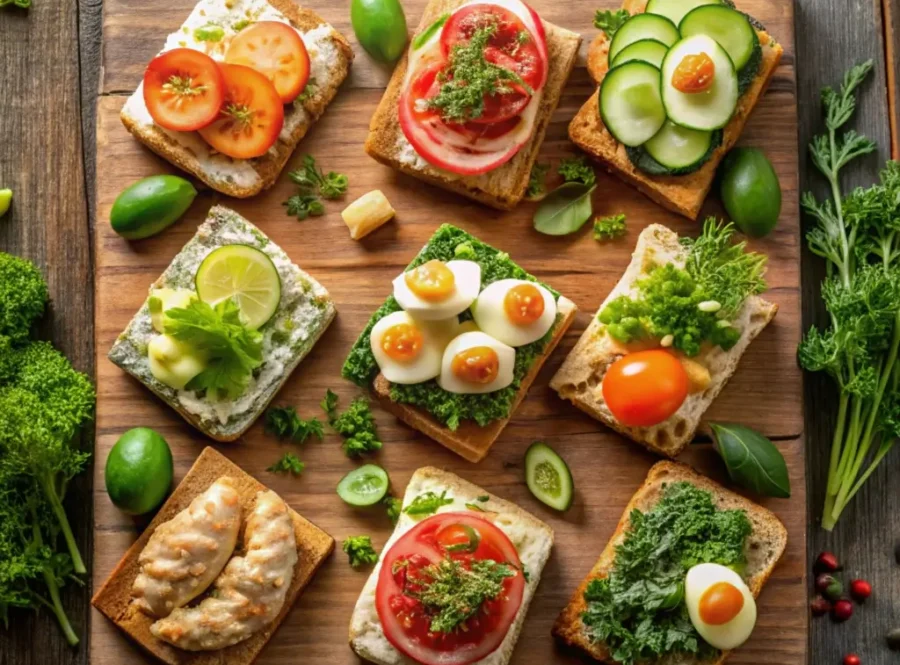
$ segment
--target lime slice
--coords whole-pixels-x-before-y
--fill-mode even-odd
[[[246,326],[254,331],[269,321],[277,309],[281,296],[281,281],[276,268],[271,260],[264,252],[246,245],[228,245],[212,252],[202,262],[195,277],[196,290],[200,299],[214,306],[223,301],[233,297],[239,307]]]

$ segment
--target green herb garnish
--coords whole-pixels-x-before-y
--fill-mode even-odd
[[[400,517],[402,510],[401,511],[402,504],[401,500],[395,497],[388,495],[383,500],[383,504],[385,507],[387,515],[393,524],[397,523]]]
[[[209,23],[195,29],[193,34],[195,41],[206,42],[219,42],[224,38],[225,32],[223,27],[214,23]]]
[[[325,199],[335,199],[346,193],[349,181],[346,175],[332,171],[324,173],[317,167],[314,156],[306,154],[303,158],[303,168],[288,172],[289,177],[303,191],[317,190]]]
[[[343,541],[342,546],[343,551],[348,555],[350,565],[354,568],[358,568],[365,565],[377,563],[379,557],[372,544],[370,537],[365,535],[349,537]]]
[[[603,31],[606,34],[607,38],[611,40],[615,33],[630,17],[628,11],[623,9],[613,11],[609,10],[596,10],[593,23],[596,28]]]
[[[442,506],[453,504],[453,499],[445,497],[447,493],[445,489],[440,496],[431,491],[426,492],[417,496],[402,512],[412,516],[420,517],[435,514]]]
[[[543,164],[535,162],[530,172],[528,184],[526,190],[526,199],[535,200],[545,193],[545,178],[550,166],[549,164]]]
[[[379,439],[374,418],[367,400],[363,397],[359,397],[353,400],[348,408],[343,413],[337,414],[337,395],[329,389],[321,404],[322,408],[326,412],[329,423],[344,439],[342,448],[346,456],[350,458],[356,458],[366,453],[374,452],[381,449],[383,445]]]
[[[244,18],[239,20],[232,24],[232,31],[239,32],[254,22],[248,18]]]
[[[585,158],[582,156],[562,160],[558,168],[558,173],[563,179],[567,183],[573,182],[588,186],[593,186],[596,182],[596,176],[594,171]]]
[[[304,220],[311,216],[322,216],[325,212],[324,206],[316,195],[308,194],[298,194],[292,196],[286,201],[282,205],[286,207],[287,214],[291,216],[296,216],[298,220]]]
[[[594,219],[593,234],[595,240],[600,241],[615,239],[625,235],[626,231],[626,215],[621,213],[616,215]]]
[[[282,458],[267,468],[267,471],[275,473],[289,473],[295,476],[299,476],[305,468],[305,464],[293,453],[286,453]]]
[[[305,420],[299,417],[294,407],[284,406],[280,407],[272,407],[267,410],[265,418],[265,431],[282,440],[288,440],[298,443],[303,443],[311,436],[315,436],[321,441],[324,437],[324,430],[323,425],[316,417]]]

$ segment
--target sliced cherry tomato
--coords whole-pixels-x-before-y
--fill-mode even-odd
[[[260,21],[241,31],[232,39],[225,56],[225,62],[250,67],[262,73],[272,81],[282,101],[288,103],[294,100],[305,87],[309,78],[310,62],[306,47],[298,32],[285,23],[274,21]]]
[[[220,67],[225,83],[225,98],[218,117],[213,123],[200,130],[201,136],[218,152],[237,159],[247,159],[264,155],[276,141],[283,125],[284,109],[281,99],[271,81],[264,75],[246,66],[221,63]]]
[[[649,427],[665,421],[679,409],[687,396],[689,388],[689,379],[680,361],[669,352],[659,349],[630,353],[610,365],[601,384],[603,398],[613,415],[621,424],[631,427]]]
[[[153,120],[162,127],[174,131],[194,131],[210,124],[216,119],[224,98],[225,82],[215,61],[202,52],[186,48],[177,48],[158,55],[150,62],[144,74],[143,87],[144,101]]]
[[[385,635],[394,647],[417,662],[426,665],[467,665],[484,658],[496,650],[503,641],[521,605],[525,584],[517,551],[506,535],[488,520],[471,513],[441,513],[424,520],[401,537],[383,557],[376,590],[376,607]],[[480,611],[465,622],[465,627],[448,633],[430,631],[431,618],[426,608],[415,596],[430,580],[428,568],[447,558],[469,568],[474,561],[489,559],[501,564],[508,564],[514,574],[503,581],[503,592],[494,599],[483,603]]]

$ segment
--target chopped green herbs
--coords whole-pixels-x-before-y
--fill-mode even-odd
[[[324,206],[317,196],[310,194],[297,194],[292,196],[281,205],[286,206],[286,211],[289,216],[296,216],[298,220],[304,220],[311,216],[319,216],[324,215],[325,211]]]
[[[302,168],[287,173],[289,177],[299,187],[299,193],[291,197],[283,203],[287,210],[287,215],[296,216],[300,221],[312,216],[324,215],[325,210],[319,196],[329,199],[337,199],[346,193],[349,183],[347,175],[331,171],[325,174],[318,168],[314,157],[308,154],[303,157]],[[303,92],[305,94],[311,85],[316,85],[311,80]]]
[[[558,168],[558,173],[566,183],[575,182],[590,187],[596,184],[596,176],[594,170],[587,162],[585,157],[581,156],[562,160]]]
[[[445,489],[440,496],[431,491],[426,492],[417,496],[403,511],[405,513],[411,516],[419,517],[433,515],[442,507],[453,503],[453,499],[446,497],[447,492]]]
[[[399,520],[402,511],[401,510],[402,504],[401,500],[395,497],[389,495],[384,498],[382,502],[385,507],[386,513],[393,524],[396,524]]]
[[[626,215],[621,213],[616,215],[594,219],[593,234],[594,239],[600,242],[621,237],[626,234]]]
[[[304,420],[299,417],[294,407],[284,406],[280,407],[272,407],[267,410],[265,418],[265,431],[282,440],[288,440],[298,443],[303,443],[312,435],[322,441],[324,437],[323,423],[315,418]]]
[[[536,200],[546,193],[545,184],[545,179],[550,167],[550,164],[543,164],[535,162],[531,170],[525,196],[531,200]]]
[[[267,471],[275,473],[289,473],[295,476],[299,476],[303,472],[305,465],[294,453],[286,453],[282,458],[267,468]]]
[[[364,454],[374,452],[381,449],[383,445],[379,439],[374,418],[367,400],[363,397],[359,397],[353,400],[348,408],[343,413],[337,414],[337,395],[329,389],[321,404],[322,408],[326,412],[329,423],[344,439],[342,446],[344,453],[350,458],[356,458]]]
[[[596,28],[603,31],[606,35],[608,39],[612,39],[615,33],[630,17],[628,11],[623,9],[613,11],[609,10],[596,10],[593,23]]]
[[[378,559],[378,555],[374,549],[370,537],[365,535],[359,536],[351,536],[344,540],[342,544],[342,549],[348,556],[350,565],[354,568],[358,568],[365,565],[377,563]]]
[[[214,23],[207,23],[206,25],[199,27],[194,30],[194,40],[202,42],[219,42],[224,38],[225,32],[223,27]]]

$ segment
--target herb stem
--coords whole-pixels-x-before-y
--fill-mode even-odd
[[[76,542],[64,509],[57,495],[55,484],[53,478],[41,477],[41,483],[51,509],[58,521],[70,554],[72,561],[74,572],[78,574],[85,574],[87,571]]]

